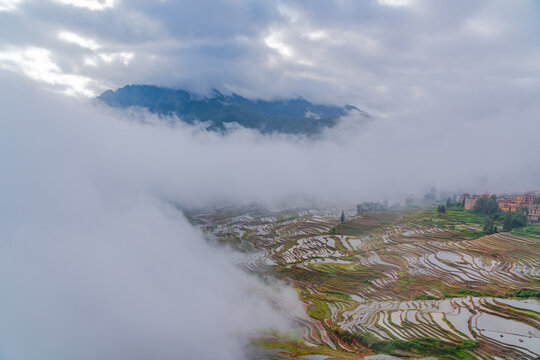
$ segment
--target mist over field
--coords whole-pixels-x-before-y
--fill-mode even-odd
[[[177,358],[179,353],[189,357],[239,359],[249,336],[256,330],[289,329],[288,323],[280,314],[280,310],[298,307],[295,293],[285,288],[263,284],[234,265],[235,258],[224,249],[217,250],[208,246],[201,233],[192,227],[178,210],[166,202],[160,189],[165,184],[150,177],[134,183],[129,178],[163,169],[164,164],[146,168],[149,163],[159,163],[164,154],[155,153],[141,160],[143,141],[165,140],[168,136],[162,132],[146,137],[144,127],[102,116],[85,105],[72,105],[47,94],[32,99],[34,107],[26,110],[18,100],[24,93],[18,91],[12,96],[3,96],[4,119],[1,134],[3,204],[1,214],[0,281],[3,291],[1,306],[0,347],[3,357],[11,359],[78,359]],[[183,177],[179,171],[168,186]],[[36,95],[30,90],[24,94],[26,99]]]
[[[0,327],[0,343],[4,355],[9,359],[56,358],[126,358],[144,355],[168,359],[179,352],[210,358],[239,358],[242,353],[241,335],[260,329],[287,327],[287,322],[269,305],[274,292],[234,266],[232,257],[207,246],[201,234],[190,226],[173,204],[186,208],[255,202],[272,207],[320,205],[328,204],[348,206],[365,199],[401,199],[403,195],[419,194],[431,185],[443,189],[491,189],[534,186],[539,177],[532,137],[519,148],[491,148],[490,132],[477,140],[480,123],[440,133],[429,127],[400,127],[398,122],[345,119],[342,125],[315,141],[289,136],[265,136],[241,128],[224,135],[180,125],[172,127],[146,114],[122,115],[86,102],[67,99],[25,85],[6,86],[10,81],[1,82],[3,118],[1,127],[2,189],[0,280],[4,294],[0,302],[4,311]],[[279,301],[287,308],[296,306],[292,291],[283,288]],[[507,136],[524,136],[508,124]],[[252,296],[253,288],[260,288],[261,296]]]
[[[348,209],[363,201],[401,202],[407,197],[424,195],[431,187],[454,193],[527,191],[540,188],[539,133],[540,53],[538,3],[501,1],[443,2],[401,1],[340,2],[332,6],[325,2],[292,2],[210,1],[206,3],[119,1],[0,1],[0,255],[0,357],[7,360],[176,358],[241,359],[249,335],[274,328],[286,332],[293,328],[282,311],[301,306],[293,289],[266,283],[235,266],[237,254],[209,245],[202,233],[188,222],[181,210],[254,203],[272,208],[327,206]],[[175,87],[184,86],[203,93],[213,87],[229,92],[238,91],[252,98],[275,98],[299,95],[324,104],[352,104],[371,113],[371,119],[351,115],[315,139],[293,135],[266,135],[236,125],[223,134],[137,110],[112,110],[92,98],[101,91],[128,83],[147,83]],[[208,8],[214,9],[203,23],[189,19]]]

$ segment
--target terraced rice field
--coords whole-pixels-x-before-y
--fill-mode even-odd
[[[535,298],[516,298],[521,289],[540,290],[540,237],[532,233],[502,233],[484,236],[480,232],[482,219],[463,211],[452,211],[447,214],[439,214],[434,211],[365,213],[346,212],[346,223],[338,223],[342,209],[270,211],[258,209],[231,209],[225,208],[205,213],[193,214],[190,219],[212,238],[231,245],[244,254],[241,264],[246,270],[264,276],[276,277],[297,289],[305,307],[290,310],[288,314],[298,326],[299,331],[294,339],[275,334],[261,335],[255,342],[257,348],[268,350],[253,357],[270,358],[356,359],[382,352],[403,357],[421,357],[479,359],[537,359],[540,355],[540,302]],[[433,339],[443,342],[431,347]]]

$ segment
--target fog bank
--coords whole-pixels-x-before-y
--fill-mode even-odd
[[[536,107],[453,123],[450,115],[427,109],[415,114],[363,122],[350,117],[315,141],[291,136],[266,136],[240,128],[223,135],[179,124],[173,126],[145,113],[122,114],[95,104],[71,99],[43,91],[4,73],[0,82],[0,105],[4,114],[0,125],[1,189],[0,226],[0,307],[0,347],[6,359],[105,359],[198,357],[204,359],[241,359],[244,337],[261,329],[288,327],[286,322],[270,305],[269,298],[284,307],[297,306],[294,294],[284,288],[278,293],[238,270],[224,250],[211,248],[172,204],[188,207],[212,206],[218,203],[241,204],[256,202],[270,206],[307,205],[312,203],[350,206],[363,200],[400,199],[411,194],[421,194],[433,185],[440,189],[474,191],[523,190],[539,186],[540,173],[534,130]],[[507,146],[506,139],[519,139],[518,145]]]
[[[0,235],[0,309],[0,354],[5,359],[168,359],[189,358],[212,359],[242,359],[244,345],[255,334],[268,329],[287,330],[291,328],[280,312],[299,305],[295,292],[278,286],[265,285],[233,265],[233,259],[225,250],[210,247],[199,232],[190,225],[179,211],[157,197],[160,184],[144,179],[135,180],[133,186],[128,178],[139,176],[150,160],[139,164],[136,148],[141,136],[135,124],[120,124],[111,118],[103,118],[85,106],[67,104],[27,88],[1,88],[4,117],[0,127],[1,178]],[[31,96],[34,106],[30,108],[24,104]]]

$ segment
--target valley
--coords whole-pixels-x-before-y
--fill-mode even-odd
[[[191,212],[188,218],[215,242],[232,247],[242,255],[239,266],[265,279],[276,279],[296,289],[303,306],[286,311],[298,330],[291,334],[259,334],[252,339],[253,358],[352,359],[391,359],[378,354],[408,358],[471,359],[536,359],[540,354],[540,238],[536,224],[515,232],[484,235],[482,231],[483,217],[457,207],[442,214],[431,208],[402,208],[391,211],[368,212],[344,211],[345,221],[340,223],[341,209],[298,209],[282,211],[270,211],[258,208],[229,208],[225,207],[207,212]]]

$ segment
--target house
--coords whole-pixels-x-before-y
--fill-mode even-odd
[[[538,221],[540,218],[540,204],[531,204],[527,207],[529,208],[528,216],[527,216],[529,221]]]
[[[540,204],[535,204],[539,198],[539,194],[536,192],[526,192],[528,193],[516,194],[507,194],[499,196],[497,200],[500,210],[504,212],[517,212],[524,208],[527,212],[527,216],[528,220],[533,222],[539,220],[540,216]]]
[[[540,199],[540,194],[537,192],[525,192],[527,193],[513,194],[505,194],[497,196],[497,201],[500,211],[507,212],[514,212],[516,213],[522,210],[526,210],[528,220],[532,222],[538,221],[540,218],[540,205],[537,200]],[[489,196],[489,194],[471,195],[467,193],[461,196],[461,200],[466,210],[472,210],[474,207],[478,199],[483,196]]]
[[[478,198],[478,196],[466,194],[464,196],[464,208],[467,210],[472,210]]]
[[[473,209],[475,205],[477,200],[481,197],[489,197],[489,194],[471,195],[467,193],[462,196],[462,202],[466,210],[471,210]]]

